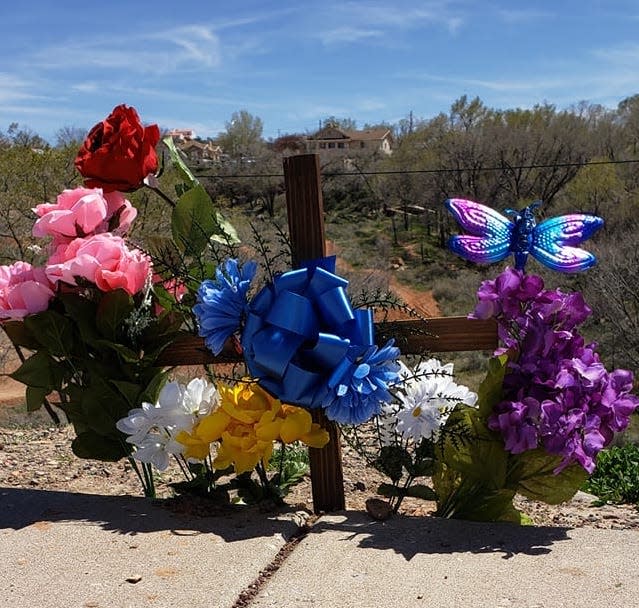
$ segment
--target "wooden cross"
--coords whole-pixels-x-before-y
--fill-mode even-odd
[[[284,158],[284,168],[289,232],[292,246],[293,266],[297,267],[300,262],[325,256],[324,217],[319,156],[314,154],[304,154]],[[392,333],[402,353],[411,354],[476,350],[495,350],[498,342],[496,325],[494,321],[471,320],[464,317],[445,317],[421,320],[396,321],[392,323]],[[338,425],[327,419],[321,409],[312,409],[313,421],[320,423],[329,433],[330,441],[323,449],[309,448],[310,467],[314,513],[343,510],[345,505],[340,439]],[[215,356],[205,347],[203,339],[195,336],[184,336],[167,348],[158,361],[159,365],[170,366],[208,364],[235,362],[242,360],[229,341],[219,356]],[[384,335],[390,324],[384,324],[386,328],[377,327],[378,342],[385,342],[390,336]]]

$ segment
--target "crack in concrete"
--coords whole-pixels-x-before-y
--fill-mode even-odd
[[[309,517],[306,521],[288,540],[271,561],[245,589],[241,591],[231,608],[249,608],[258,594],[270,579],[281,567],[286,560],[292,553],[300,542],[308,535],[319,516],[315,515]]]

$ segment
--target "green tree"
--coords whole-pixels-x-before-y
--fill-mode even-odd
[[[617,173],[615,165],[609,164],[593,164],[580,168],[574,179],[565,188],[564,196],[568,200],[570,209],[611,217],[615,214],[623,195],[623,185]],[[605,159],[595,158],[594,161],[605,161]]]
[[[230,121],[225,123],[226,130],[218,135],[218,142],[226,154],[232,158],[238,160],[248,158],[252,159],[262,150],[265,144],[262,138],[263,126],[262,120],[258,117],[251,114],[245,110],[241,110],[238,112],[234,112]]]

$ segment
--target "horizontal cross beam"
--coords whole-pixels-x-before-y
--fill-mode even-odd
[[[375,323],[377,343],[383,345],[388,339],[393,338],[403,354],[425,354],[433,352],[445,352],[487,350],[494,351],[497,347],[497,335],[495,320],[480,320],[463,317],[437,317],[424,320],[409,320]],[[163,351],[157,361],[159,366],[182,366],[212,364],[237,363],[244,361],[235,341],[229,340],[220,354],[216,356],[205,346],[204,339],[190,334],[186,334],[179,337]]]

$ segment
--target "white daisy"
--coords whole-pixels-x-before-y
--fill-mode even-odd
[[[419,364],[410,376],[405,376],[404,386],[398,391],[398,396],[401,402],[400,408],[396,415],[397,421],[396,430],[403,437],[417,442],[423,438],[435,440],[453,408],[459,403],[463,403],[474,406],[477,400],[477,395],[464,386],[456,384],[453,380],[453,363],[442,365],[438,359],[430,359]]]

